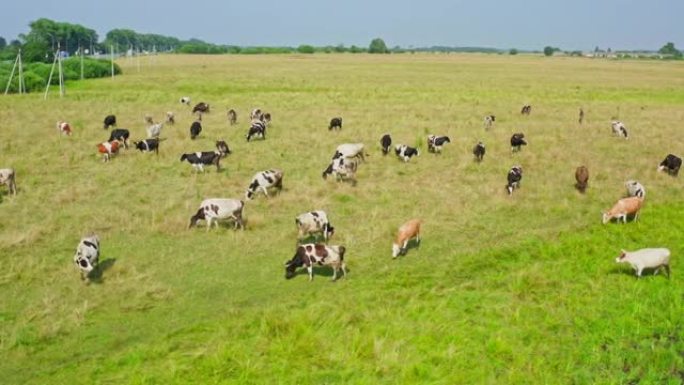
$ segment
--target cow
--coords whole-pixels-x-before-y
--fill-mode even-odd
[[[146,130],[147,132],[148,138],[157,138],[160,136],[162,128],[163,128],[163,123],[157,123],[149,126]]]
[[[656,275],[662,267],[666,270],[668,278],[670,277],[670,268],[669,264],[670,258],[670,250],[666,248],[647,248],[629,252],[623,249],[620,255],[615,259],[616,263],[629,263],[635,271],[637,278],[640,278],[644,269],[654,269],[654,275]]]
[[[262,114],[261,120],[266,126],[270,125],[272,118],[270,113],[267,112]]]
[[[285,263],[286,279],[292,279],[296,274],[296,269],[303,266],[306,267],[309,275],[309,281],[313,281],[313,267],[315,264],[322,265],[330,265],[333,269],[333,274],[332,281],[336,281],[338,270],[342,270],[343,277],[346,277],[346,265],[344,261],[344,255],[347,249],[343,246],[330,246],[322,244],[315,244],[311,243],[298,246],[295,254],[292,259]]]
[[[328,241],[334,233],[334,228],[330,223],[325,212],[321,210],[314,211],[308,212],[298,215],[295,219],[295,223],[298,229],[298,241],[313,234],[320,233],[322,234],[325,241]]]
[[[210,106],[209,104],[204,102],[200,102],[193,107],[192,112],[193,113],[199,113],[201,114],[210,112]]]
[[[364,143],[344,143],[337,147],[332,159],[334,160],[341,157],[346,158],[357,158],[361,160],[365,161],[364,148]]]
[[[191,228],[197,225],[198,221],[205,220],[207,225],[207,232],[211,227],[213,222],[218,229],[220,219],[221,220],[233,219],[234,227],[236,229],[240,228],[244,230],[243,212],[244,202],[236,199],[216,198],[210,198],[202,201],[196,214],[191,217],[189,227]]]
[[[399,144],[395,146],[395,154],[401,159],[405,162],[407,162],[414,156],[418,156],[420,155],[419,151],[415,148],[409,146],[407,145]]]
[[[612,208],[606,212],[603,212],[602,219],[602,223],[604,224],[608,223],[611,219],[616,218],[619,224],[621,218],[625,224],[626,223],[628,215],[633,215],[635,222],[638,218],[638,214],[643,205],[644,198],[638,197],[629,197],[618,200]]]
[[[420,243],[420,228],[422,221],[419,219],[411,219],[399,227],[397,235],[395,240],[392,246],[392,257],[395,258],[406,253],[408,244],[411,239],[415,239],[417,243]]]
[[[200,121],[199,120],[192,122],[190,129],[190,136],[191,140],[194,140],[200,134],[202,130],[202,126]]]
[[[521,146],[524,146],[528,144],[526,140],[524,138],[525,135],[522,133],[514,133],[511,138],[510,140],[511,148],[511,152],[516,152],[521,150]]]
[[[351,158],[339,157],[332,160],[328,167],[323,171],[322,175],[323,179],[327,179],[327,176],[333,174],[335,175],[337,181],[351,181],[352,185],[356,185],[356,172],[358,167],[358,163],[356,158]]]
[[[115,129],[110,133],[109,142],[118,141],[127,149],[128,147],[128,140],[130,135],[129,130],[125,129],[118,128],[116,129]]]
[[[627,197],[636,197],[645,198],[645,188],[642,184],[637,181],[633,180],[627,180],[629,181],[625,182],[625,187],[627,191]]]
[[[12,168],[4,168],[0,170],[0,185],[6,185],[8,188],[8,193],[11,195],[17,195],[16,178],[16,171]]]
[[[175,124],[175,116],[174,112],[170,111],[167,111],[166,114],[166,120],[165,122],[172,125]]]
[[[252,138],[258,137],[264,140],[266,139],[266,126],[264,122],[258,119],[252,120],[250,128],[246,136],[246,140],[249,142]]]
[[[585,193],[587,186],[588,188],[589,172],[587,166],[578,166],[575,173],[576,184],[575,186],[580,193]]]
[[[511,168],[508,173],[507,178],[507,182],[506,189],[509,195],[512,195],[513,190],[520,187],[520,183],[522,176],[523,171],[521,165],[516,165]]]
[[[229,154],[231,154],[231,151],[227,143],[223,140],[219,140],[215,143],[217,151],[219,151],[222,155],[222,157],[226,157]]]
[[[584,111],[581,107],[579,110],[579,114],[578,123],[581,125],[583,123],[585,115]]]
[[[189,106],[191,102],[191,98],[188,96],[184,96],[180,98],[179,101],[182,104],[187,105]]]
[[[134,147],[142,152],[149,152],[154,151],[158,156],[158,151],[159,147],[160,139],[156,138],[150,138],[140,141],[133,141]]]
[[[73,260],[75,264],[80,270],[82,280],[87,280],[91,271],[97,266],[100,254],[100,241],[98,236],[93,234],[82,238],[77,246],[75,255],[74,255]]]
[[[255,197],[256,193],[261,190],[267,198],[269,197],[267,189],[271,187],[275,188],[280,192],[282,189],[283,171],[276,169],[270,169],[256,173],[252,179],[245,194],[246,199],[251,200]]]
[[[204,152],[186,153],[181,155],[180,162],[187,160],[195,169],[199,171],[204,172],[204,166],[215,165],[217,169],[217,172],[220,171],[220,160],[222,157],[222,153],[218,151],[207,151],[209,152]]]
[[[229,109],[231,110],[228,110],[227,114],[230,125],[235,125],[237,122],[237,114],[235,110],[233,109]]]
[[[529,115],[531,112],[531,105],[524,105],[521,110],[521,114],[524,115]]]
[[[442,148],[445,144],[450,143],[450,138],[447,136],[437,136],[430,134],[427,138],[428,152],[437,153],[441,153]]]
[[[58,123],[57,121],[57,129],[61,134],[66,135],[68,136],[72,134],[72,129],[69,123],[63,121],[59,121]]]
[[[103,154],[103,162],[108,162],[114,154],[118,153],[119,147],[119,141],[113,140],[114,141],[103,142],[98,145],[98,152]]]
[[[657,171],[667,171],[668,174],[672,176],[677,176],[680,169],[682,163],[682,159],[674,154],[668,154],[664,160],[660,164]]]
[[[116,125],[116,116],[114,115],[107,115],[104,119],[103,123],[104,125],[104,129],[107,129],[111,127],[115,127]]]
[[[262,112],[260,108],[254,108],[250,113],[250,120],[262,120]]]
[[[486,130],[490,129],[495,121],[496,120],[495,115],[488,115],[484,117],[484,125]]]
[[[340,117],[335,117],[331,119],[329,125],[329,131],[335,129],[341,130],[342,128],[342,118]]]
[[[476,162],[481,162],[486,152],[486,150],[485,146],[483,142],[479,141],[473,148],[472,152],[475,157]]]
[[[383,155],[387,155],[389,152],[391,147],[392,141],[391,137],[389,133],[386,133],[381,137],[380,142],[382,149],[382,151]]]
[[[611,123],[612,133],[617,136],[619,137],[623,137],[628,140],[628,133],[626,127],[622,122],[618,121],[612,121]]]

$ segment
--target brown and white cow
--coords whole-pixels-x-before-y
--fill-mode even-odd
[[[72,133],[72,129],[69,123],[64,121],[61,121],[57,122],[57,128],[60,133],[64,135],[71,135]]]
[[[118,153],[119,147],[119,142],[115,140],[110,142],[103,142],[98,145],[98,152],[103,154],[103,161],[108,162],[113,154]]]
[[[296,269],[303,266],[306,267],[309,275],[309,280],[313,281],[313,267],[315,264],[322,265],[330,265],[333,269],[333,281],[337,280],[337,272],[341,269],[344,277],[346,277],[346,265],[344,261],[344,256],[346,249],[344,246],[330,246],[322,244],[305,244],[297,247],[297,250],[293,258],[285,263],[286,271],[286,279],[292,279],[296,274]]]

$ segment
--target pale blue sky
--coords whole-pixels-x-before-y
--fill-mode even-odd
[[[420,1],[398,0],[288,0],[239,1],[227,0],[120,0],[108,2],[93,0],[84,1],[26,0],[3,5],[0,35],[9,40],[28,31],[28,22],[41,17],[82,24],[96,30],[101,37],[112,28],[129,28],[141,32],[174,36],[184,39],[195,37],[214,43],[244,45],[334,45],[338,44],[367,46],[373,37],[382,37],[389,46],[483,46],[501,48],[541,49],[546,45],[557,46],[565,50],[602,48],[625,49],[657,49],[672,40],[679,49],[684,48],[684,0],[524,0],[514,1],[492,0],[426,0]]]

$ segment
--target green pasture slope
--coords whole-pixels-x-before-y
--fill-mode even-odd
[[[0,384],[680,384],[684,379],[684,179],[656,173],[656,166],[667,153],[684,154],[684,65],[673,62],[641,62],[487,55],[271,55],[265,56],[160,56],[140,62],[122,60],[123,77],[69,83],[64,100],[54,90],[46,102],[40,94],[0,97],[0,166],[17,169],[18,196],[0,195]],[[325,209],[337,231],[331,242],[347,246],[348,278],[331,284],[331,270],[319,267],[312,283],[304,273],[286,282],[283,263],[293,255],[296,242],[295,215],[313,209]],[[242,197],[253,173],[273,167],[284,169],[284,191],[278,196],[246,202],[247,231],[186,229],[203,197]],[[105,165],[96,153],[96,144],[108,138],[101,119],[113,112],[135,140],[145,136],[144,113],[159,119],[169,110],[176,112],[177,125],[164,127],[160,156],[127,150]],[[357,186],[321,180],[321,174],[338,143],[364,141],[369,157],[359,168]],[[629,267],[613,262],[621,248],[630,249],[667,246],[672,252],[672,277],[648,275],[637,281]],[[637,179],[647,187],[646,204],[637,223],[601,225],[601,213],[623,195],[626,179]],[[103,273],[89,285],[81,281],[71,259],[77,242],[90,230],[101,235]],[[183,152],[210,150],[219,137],[228,141],[234,153],[222,162],[223,169],[198,174],[178,159]],[[391,259],[391,242],[397,227],[412,216],[424,219],[422,244],[396,260]],[[184,95],[212,104],[199,140],[189,140],[190,110],[177,102]],[[248,112],[258,106],[274,115],[267,140],[247,143]],[[387,131],[395,142],[420,146],[422,154],[407,164],[380,152],[378,140]],[[525,169],[521,188],[509,198],[504,189],[507,170],[517,163]],[[453,139],[441,155],[428,154],[424,143],[428,133],[447,134]],[[584,163],[590,170],[590,186],[585,196],[574,191],[574,169]],[[525,132],[530,145],[511,155],[507,141],[513,132]],[[629,129],[629,141],[611,136],[610,119],[619,116]],[[488,145],[484,163],[474,164],[470,149],[480,139]],[[72,138],[58,135],[56,120],[68,120],[75,130]],[[327,132],[330,117],[343,116],[342,132]],[[226,109],[238,110],[238,126],[227,124]],[[494,129],[485,133],[482,118],[495,113]],[[528,118],[518,114],[523,103],[534,106]],[[586,111],[586,124],[577,124],[579,106]]]

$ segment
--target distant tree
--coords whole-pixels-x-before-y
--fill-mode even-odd
[[[347,50],[343,44],[339,44],[334,48],[335,52],[340,53],[347,52]]]
[[[297,48],[297,52],[302,53],[309,54],[313,54],[315,50],[313,46],[309,45],[301,45]]]
[[[3,50],[7,45],[7,41],[4,39],[6,38],[0,37],[0,50]]]
[[[352,53],[359,53],[363,52],[363,49],[354,45],[352,45],[349,51]]]
[[[509,54],[512,55],[516,55],[518,54],[518,50],[514,48],[513,48],[509,50]]]
[[[17,39],[15,39],[10,42],[10,46],[16,48],[20,48],[21,46],[21,42]]]
[[[371,41],[368,51],[370,53],[388,53],[389,51],[384,41],[380,38],[376,38]]]
[[[545,46],[543,52],[545,56],[551,56],[553,55],[555,51],[553,47],[549,46]]]
[[[675,47],[674,43],[670,42],[669,42],[664,45],[664,46],[660,48],[658,52],[661,54],[668,55],[672,55],[675,57],[682,57],[682,53],[678,50]]]

